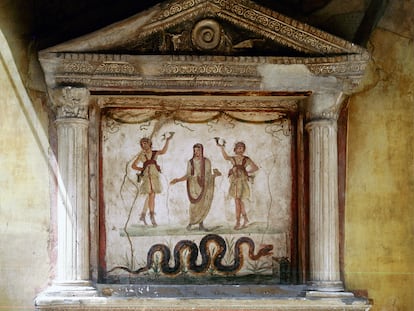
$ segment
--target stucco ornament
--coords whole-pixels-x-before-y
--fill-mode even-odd
[[[191,38],[194,45],[198,48],[202,50],[211,50],[215,48],[220,44],[221,38],[221,33],[222,29],[219,23],[214,20],[210,19],[206,19],[199,22],[195,25],[192,31],[192,36]]]
[[[73,118],[88,119],[89,90],[86,88],[82,88],[74,87],[66,86],[68,87],[57,88],[50,91],[50,96],[54,105],[56,106],[57,119],[68,118]]]

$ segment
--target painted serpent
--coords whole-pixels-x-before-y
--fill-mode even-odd
[[[151,247],[147,255],[147,262],[146,266],[136,270],[132,270],[124,266],[116,266],[108,272],[112,272],[116,269],[122,269],[133,274],[139,274],[149,270],[155,266],[154,259],[154,255],[158,252],[161,254],[160,265],[162,272],[167,275],[175,275],[181,272],[184,265],[184,260],[181,255],[184,250],[188,250],[188,256],[184,256],[187,260],[188,269],[195,273],[203,273],[213,264],[216,270],[222,274],[234,274],[240,270],[243,265],[244,259],[242,248],[242,244],[247,244],[249,259],[256,260],[264,256],[272,255],[273,245],[268,244],[261,246],[256,255],[254,253],[255,245],[253,239],[246,237],[241,237],[235,242],[234,259],[233,263],[229,265],[221,264],[227,250],[226,242],[221,236],[214,234],[208,234],[201,239],[199,249],[195,243],[189,240],[182,240],[177,243],[173,250],[174,262],[174,266],[170,266],[171,252],[168,246],[161,244],[156,244]],[[211,254],[209,245],[214,243],[217,247],[213,255]],[[196,263],[199,251],[201,255],[201,264]]]

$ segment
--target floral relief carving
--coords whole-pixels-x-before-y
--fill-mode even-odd
[[[97,64],[93,64],[86,60],[82,61],[70,61],[66,60],[63,65],[64,71],[68,73],[91,74],[95,73],[96,74],[101,74],[116,75],[120,74],[129,75],[136,73],[135,67],[131,64],[127,62],[108,61]]]
[[[94,70],[94,66],[88,62],[84,61],[75,61],[73,62],[65,62],[64,65],[64,69],[66,72],[81,73],[92,73]]]
[[[131,75],[135,73],[135,69],[134,66],[126,62],[104,62],[97,67],[95,71],[96,74],[102,74],[117,75],[122,74],[127,75]]]
[[[220,75],[225,76],[229,75],[233,76],[257,76],[257,69],[255,65],[248,66],[238,65],[216,64],[181,64],[177,64],[169,63],[171,64],[166,64],[162,67],[161,72],[168,75],[174,74],[179,75],[199,74],[206,75]]]
[[[71,118],[88,119],[89,92],[89,90],[85,88],[65,87],[49,91],[57,110],[57,119]]]
[[[352,73],[357,73],[364,72],[364,71],[366,67],[366,62],[353,62],[351,63],[334,63],[316,64],[312,64],[308,65],[309,70],[313,73],[319,75],[343,74]]]

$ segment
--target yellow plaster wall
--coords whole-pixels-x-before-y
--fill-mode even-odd
[[[371,37],[369,49],[372,54],[372,61],[369,67],[362,91],[351,98],[349,113],[348,136],[348,158],[345,233],[345,280],[347,288],[355,290],[362,289],[368,290],[368,295],[373,301],[372,311],[414,311],[414,83],[414,48],[413,39],[378,27]]]
[[[47,148],[46,137],[42,125],[47,124],[44,113],[43,120],[38,117],[42,115],[40,108],[36,113],[32,112],[33,107],[21,82],[9,49],[1,31],[0,32],[0,203],[0,310],[33,310],[33,299],[47,284],[49,276],[49,256],[48,249],[50,209],[49,198],[49,180],[47,158]]]

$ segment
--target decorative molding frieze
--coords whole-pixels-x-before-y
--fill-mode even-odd
[[[157,90],[188,90],[192,89],[205,90],[238,90],[242,89],[249,90],[257,90],[260,86],[260,81],[252,81],[241,79],[232,79],[217,81],[206,79],[195,80],[190,78],[184,79],[178,77],[163,81],[157,78],[149,79],[133,79],[129,80],[109,79],[103,80],[74,76],[69,77],[61,76],[62,77],[56,76],[56,82],[60,84],[81,84],[86,85],[92,90],[98,91],[111,90],[139,90],[143,91],[156,89]]]
[[[191,75],[223,76],[254,77],[258,76],[257,70],[257,66],[253,65],[232,64],[230,65],[223,63],[214,64],[214,63],[207,64],[201,63],[202,64],[188,63],[175,63],[171,62],[163,65],[160,71],[161,74],[182,76]]]
[[[343,62],[344,61],[336,62],[332,62],[312,63],[314,64],[308,63],[307,65],[308,69],[315,75],[323,75],[327,76],[332,75],[338,76],[359,75],[362,73],[364,73],[367,65],[367,60],[355,60],[351,61]]]
[[[201,4],[205,4],[209,1],[203,0],[185,0],[183,1],[168,3],[163,4],[161,11],[155,16],[151,19],[150,23],[155,23],[163,20],[170,17],[180,14],[185,11],[193,8]]]
[[[102,108],[125,107],[174,110],[178,109],[183,110],[216,110],[221,111],[244,110],[264,111],[271,110],[277,112],[292,113],[298,111],[299,102],[303,100],[305,96],[296,98],[278,97],[274,97],[270,96],[266,98],[263,97],[259,98],[240,99],[236,97],[234,99],[214,96],[215,97],[204,98],[192,96],[185,96],[153,97],[138,96],[138,98],[134,96],[96,96],[97,104]]]
[[[86,60],[74,61],[68,61],[66,60],[63,65],[63,71],[69,73],[89,74],[104,75],[132,75],[137,73],[136,68],[131,64],[127,62],[106,61],[99,63],[92,63]]]
[[[134,66],[126,62],[104,62],[97,67],[95,71],[95,74],[100,74],[119,75],[132,75],[136,73],[136,70]]]
[[[163,55],[153,56],[163,62],[170,62],[174,63],[185,62],[192,62],[196,63],[209,62],[218,62],[235,64],[236,63],[244,64],[248,63],[253,64],[262,64],[267,63],[284,65],[297,64],[303,64],[310,67],[319,65],[332,66],[339,69],[312,70],[316,74],[325,74],[355,72],[363,73],[370,58],[368,53],[363,53],[359,54],[339,55],[319,57],[300,57],[278,56],[240,56],[232,55],[228,56],[212,55]],[[82,71],[76,67],[93,65],[94,70],[99,66],[104,63],[130,64],[136,68],[137,65],[151,61],[151,56],[146,56],[126,54],[111,54],[87,53],[61,52],[63,53],[50,53],[49,57],[39,58],[46,61],[51,58],[66,67],[59,66],[59,71],[76,72],[87,72],[86,70]],[[76,65],[70,66],[73,62]]]
[[[90,63],[87,61],[65,61],[63,65],[65,73],[66,72],[75,73],[92,74],[95,70],[94,66]]]

